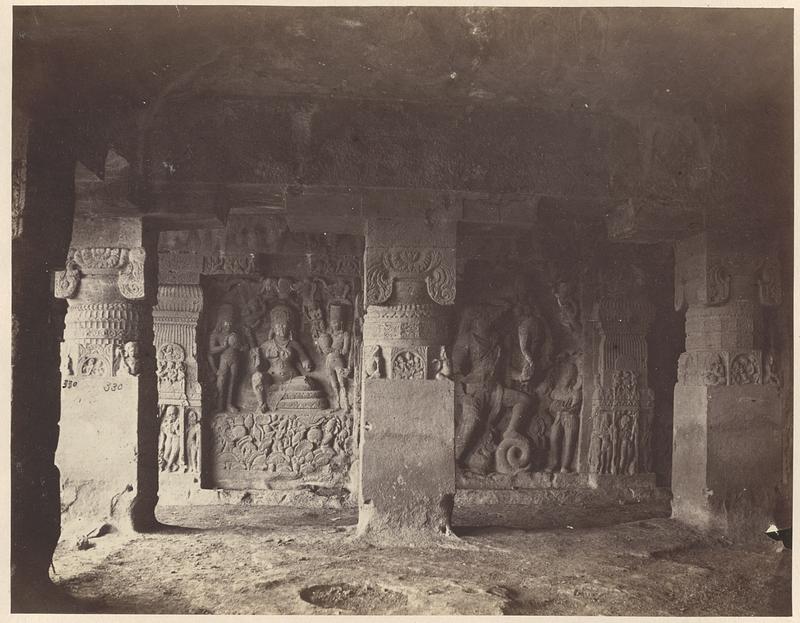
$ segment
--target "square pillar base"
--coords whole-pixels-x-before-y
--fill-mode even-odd
[[[440,536],[449,533],[455,489],[454,432],[454,387],[451,381],[366,379],[364,385],[364,407],[362,419],[361,464],[358,535],[379,533],[384,538],[403,540],[408,545],[413,545],[419,536]]]
[[[62,522],[64,535],[85,534],[107,522],[120,531],[143,530],[154,524],[153,510],[156,504],[157,476],[155,457],[144,456],[147,445],[139,440],[155,435],[156,413],[148,414],[154,426],[146,427],[147,420],[138,413],[143,403],[144,382],[137,377],[97,378],[75,376],[62,380],[62,398],[60,436],[55,461],[61,473]]]
[[[780,405],[777,386],[750,384],[731,386],[702,386],[676,385],[674,395],[673,469],[672,473],[673,517],[704,529],[719,531],[738,540],[763,539],[763,531],[774,521],[781,480],[781,440]]]

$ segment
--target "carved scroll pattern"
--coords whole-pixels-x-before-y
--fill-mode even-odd
[[[366,273],[367,305],[379,305],[386,302],[391,297],[394,278],[401,277],[417,277],[425,281],[428,293],[432,300],[441,305],[449,305],[455,302],[455,271],[449,260],[440,249],[426,249],[397,247],[390,249],[368,251],[368,259]]]

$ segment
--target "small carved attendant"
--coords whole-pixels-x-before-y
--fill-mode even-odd
[[[179,407],[170,404],[167,408],[162,420],[160,429],[159,444],[160,467],[162,471],[169,471],[173,472],[179,469],[178,463],[180,452],[180,434]]]
[[[433,360],[433,369],[435,373],[435,380],[452,380],[453,373],[452,366],[447,354],[445,346],[441,346],[440,351],[439,358]]]
[[[196,411],[190,410],[187,417],[188,423],[188,427],[186,435],[187,470],[200,474],[200,465],[199,461],[200,455],[200,424],[199,417]]]
[[[562,473],[570,471],[579,424],[579,415],[582,399],[581,389],[582,385],[577,368],[573,362],[566,362],[561,365],[559,378],[549,394],[551,401],[549,409],[554,419],[550,429],[550,445],[548,465],[545,471],[552,472],[559,468]]]
[[[229,305],[222,305],[218,312],[218,318],[216,326],[210,337],[208,361],[216,376],[216,384],[218,396],[218,409],[221,413],[227,410],[238,411],[238,407],[234,403],[234,394],[238,375],[240,354],[244,349],[237,334],[233,329],[233,308]],[[214,361],[218,355],[218,366]]]
[[[595,423],[597,427],[596,435],[593,435],[593,443],[596,438],[596,455],[594,453],[595,473],[609,473],[611,469],[613,454],[613,436],[611,420],[611,413],[607,411],[601,411],[597,416]]]
[[[384,378],[383,363],[383,359],[381,346],[376,345],[373,350],[370,363],[366,371],[367,378],[372,378],[379,379]]]
[[[350,372],[347,366],[347,359],[350,349],[350,336],[348,332],[344,331],[342,317],[344,310],[341,306],[331,305],[329,310],[330,326],[330,333],[322,333],[319,337],[317,342],[321,352],[325,357],[325,368],[332,387],[336,396],[337,404],[336,410],[343,409],[347,412],[350,408],[346,380]]]

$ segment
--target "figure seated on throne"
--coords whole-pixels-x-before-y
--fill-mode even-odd
[[[258,347],[251,350],[254,372],[251,378],[252,387],[259,399],[262,412],[284,409],[324,409],[328,407],[326,394],[316,386],[315,382],[298,369],[298,363],[306,373],[313,369],[313,364],[302,345],[294,339],[292,327],[292,309],[280,303],[270,310],[270,332],[267,340]]]

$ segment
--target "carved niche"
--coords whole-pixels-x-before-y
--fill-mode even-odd
[[[462,485],[502,487],[511,485],[510,477],[514,477],[514,486],[533,486],[533,480],[522,477],[533,472],[570,471],[574,469],[583,393],[579,308],[570,287],[552,287],[545,270],[531,269],[529,262],[490,266],[481,260],[466,263],[461,280],[471,285],[461,288],[473,294],[461,304],[458,333],[452,349],[452,371],[456,386],[457,411],[456,454]]]
[[[195,408],[174,404],[159,405],[159,414],[158,463],[161,473],[190,472],[200,476],[202,462],[201,455],[202,451],[201,434],[201,416]]]
[[[207,312],[198,343],[204,348],[205,390],[204,409],[211,438],[209,468],[213,485],[232,488],[291,487],[305,481],[343,483],[352,461],[353,410],[357,407],[355,378],[360,378],[360,333],[357,329],[359,277],[345,274],[319,274],[308,270],[308,265],[335,267],[340,263],[333,258],[327,262],[306,263],[292,274],[215,275],[202,278]]]

